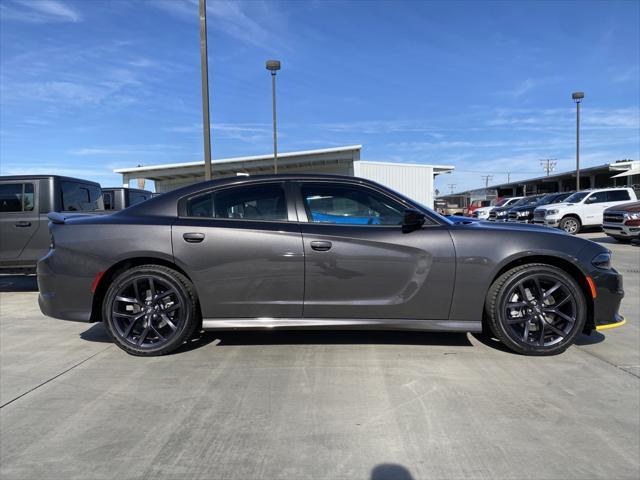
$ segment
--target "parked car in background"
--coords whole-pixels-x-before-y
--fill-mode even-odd
[[[493,202],[492,200],[475,200],[470,203],[470,204],[465,210],[464,208],[464,212],[466,216],[473,216],[473,212],[479,208],[481,208],[490,207]]]
[[[529,223],[533,223],[533,213],[536,207],[562,202],[574,192],[564,192],[562,193],[552,193],[539,196],[532,202],[528,204],[516,207],[514,207],[508,211],[507,218],[507,222]]]
[[[47,253],[50,242],[50,237],[47,226],[47,214],[52,211],[60,212],[81,213],[104,212],[104,208],[101,188],[98,183],[75,178],[50,175],[29,175],[25,176],[0,176],[0,269],[5,271],[9,269],[34,269],[38,259]]]
[[[118,211],[146,200],[153,197],[153,192],[140,189],[120,187],[102,187],[105,211]]]
[[[512,208],[525,205],[531,201],[531,197],[519,197],[516,201],[506,204],[502,206],[493,208],[489,213],[488,221],[506,222],[507,220],[508,211]]]
[[[567,198],[561,203],[539,207],[534,212],[534,223],[560,228],[571,234],[577,234],[583,226],[602,226],[604,209],[637,200],[636,194],[632,188],[612,187],[613,188],[592,189],[576,192]]]
[[[474,210],[472,216],[475,218],[482,220],[487,220],[489,217],[491,211],[496,208],[512,205],[522,197],[507,197],[509,198],[504,198],[499,201],[494,205],[486,207],[481,207]]]
[[[640,238],[640,202],[632,202],[607,208],[604,212],[603,217],[603,231],[609,236],[621,242],[630,242],[631,240]]]
[[[532,355],[558,354],[568,348],[579,334],[624,324],[618,310],[623,295],[622,278],[610,265],[611,253],[599,244],[547,228],[520,224],[499,224],[467,220],[457,225],[418,203],[373,181],[347,176],[288,174],[225,178],[183,187],[111,215],[71,218],[59,213],[51,213],[52,249],[38,264],[39,304],[44,315],[74,321],[102,321],[116,345],[131,354],[143,356],[161,355],[174,351],[202,329],[257,328],[404,329],[430,331],[489,331],[515,352]]]

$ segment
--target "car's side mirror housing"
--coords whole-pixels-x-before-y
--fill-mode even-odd
[[[421,228],[425,221],[425,215],[421,212],[414,209],[406,209],[404,215],[402,228],[405,233]]]

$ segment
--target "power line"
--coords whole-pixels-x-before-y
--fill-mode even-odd
[[[557,163],[556,159],[544,159],[539,162],[548,177],[551,172],[555,171],[555,167]]]
[[[454,189],[456,185],[457,184],[448,184],[448,186],[450,189],[450,193],[452,194],[454,193]]]

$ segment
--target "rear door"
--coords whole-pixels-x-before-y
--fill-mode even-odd
[[[304,318],[416,319],[448,319],[455,272],[455,257],[452,240],[446,227],[431,221],[420,229],[405,233],[401,225],[405,209],[412,206],[382,190],[350,182],[335,182],[301,181],[296,184],[298,215],[301,221],[305,255]]]
[[[304,275],[304,258],[301,234],[293,206],[289,207],[286,184],[282,182],[263,182],[239,186],[231,186],[198,194],[182,201],[179,208],[181,214],[171,230],[175,261],[190,274],[196,286],[204,318],[300,318],[302,314]]]
[[[0,259],[5,260],[17,260],[39,227],[39,217],[35,185],[35,182],[9,182],[0,182],[0,236],[1,240]]]

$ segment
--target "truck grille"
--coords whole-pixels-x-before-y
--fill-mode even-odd
[[[489,218],[494,220],[498,217],[497,216],[496,212],[493,211],[489,213]]]
[[[543,210],[537,210],[535,211],[534,212],[534,219],[538,219],[540,220],[544,219],[545,215],[545,211]]]
[[[603,217],[603,221],[606,223],[623,223],[624,219],[624,214],[621,212],[605,212]]]
[[[508,220],[511,221],[516,221],[518,220],[518,216],[516,212],[509,212],[508,215]]]

